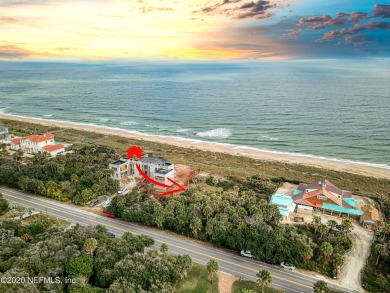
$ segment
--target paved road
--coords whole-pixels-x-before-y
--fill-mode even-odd
[[[65,204],[35,196],[30,195],[8,188],[0,187],[0,191],[7,200],[16,202],[22,206],[28,206],[32,207],[37,211],[43,212],[65,220],[83,225],[96,225],[100,224],[106,226],[109,231],[119,236],[125,232],[129,231],[135,234],[143,234],[152,237],[155,241],[154,247],[158,248],[163,243],[168,244],[170,254],[187,254],[196,262],[204,265],[212,258],[218,260],[220,265],[220,271],[226,272],[242,278],[255,281],[257,272],[261,269],[266,269],[271,272],[273,279],[273,287],[292,293],[301,292],[313,292],[312,288],[317,279],[308,276],[298,271],[289,271],[276,266],[268,265],[258,261],[244,258],[235,253],[217,248],[186,238],[177,236],[158,230],[143,226],[101,216],[80,209],[75,206]],[[346,289],[342,290],[346,292],[353,292]]]

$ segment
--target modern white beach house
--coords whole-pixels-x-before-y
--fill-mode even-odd
[[[128,159],[122,158],[117,161],[113,163],[109,164],[109,169],[113,170],[114,174],[110,177],[116,180],[122,180],[126,179],[130,177],[142,177],[136,166],[137,163],[141,170],[149,177],[161,183],[168,185],[173,185],[167,178],[174,179],[175,173],[174,165],[172,163],[165,160],[151,157],[146,157],[138,160],[134,159]]]

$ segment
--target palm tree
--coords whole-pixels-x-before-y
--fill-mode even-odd
[[[376,265],[378,265],[379,259],[381,256],[385,256],[387,254],[387,250],[385,245],[379,243],[375,245],[374,249],[378,256],[377,258]]]
[[[211,259],[207,264],[207,266],[206,267],[210,275],[211,282],[213,283],[214,278],[213,277],[216,272],[218,272],[219,268],[219,264],[217,260],[213,259]]]
[[[330,220],[327,222],[327,226],[329,227],[329,233],[330,233],[332,229],[336,227],[338,224],[335,220]]]
[[[317,293],[328,293],[329,291],[329,289],[326,282],[322,281],[318,281],[314,284],[313,288],[314,292]]]
[[[84,250],[88,252],[91,255],[93,255],[93,253],[97,247],[98,243],[96,239],[94,238],[89,238],[85,240],[84,245]]]
[[[163,252],[161,253],[166,254],[168,251],[168,245],[166,243],[162,243],[160,247],[160,252]]]
[[[323,239],[324,234],[329,231],[328,230],[328,229],[326,225],[321,223],[321,225],[320,223],[318,227],[318,231],[320,234],[320,239]]]
[[[301,252],[301,255],[305,262],[309,260],[313,257],[313,249],[309,246],[306,245]]]
[[[264,293],[264,287],[270,285],[272,282],[272,277],[269,271],[264,269],[265,270],[261,270],[256,274],[257,280],[256,280],[259,285],[261,289],[261,292]]]
[[[24,211],[24,213],[29,215],[30,219],[34,210],[32,207],[26,207]]]
[[[353,224],[351,220],[352,219],[346,218],[342,220],[341,227],[342,231],[349,233],[351,232],[353,228]]]
[[[317,216],[313,216],[312,222],[312,226],[314,226],[314,230],[316,230],[313,232],[317,233],[318,226],[321,224],[321,217]]]
[[[328,242],[323,242],[320,247],[321,255],[322,253],[324,261],[323,263],[323,267],[327,263],[329,258],[333,253],[333,249],[332,245]]]

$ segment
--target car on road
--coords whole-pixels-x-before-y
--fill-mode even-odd
[[[272,265],[276,265],[277,263],[275,260],[271,259],[263,259],[262,261],[265,263]]]
[[[284,262],[282,262],[280,266],[283,268],[291,270],[294,270],[295,268],[296,267],[292,264]]]
[[[96,199],[89,202],[89,207],[93,207],[99,203],[99,200]]]
[[[116,216],[110,213],[107,213],[107,217],[115,219],[116,217]]]
[[[123,194],[128,188],[128,186],[124,186],[126,187],[122,187],[118,192],[118,194]]]
[[[251,253],[251,251],[247,250],[241,250],[240,255],[241,253],[241,257],[242,256],[250,258],[254,258],[254,257]]]
[[[107,235],[112,238],[115,238],[116,237],[114,233],[110,232],[107,232]]]

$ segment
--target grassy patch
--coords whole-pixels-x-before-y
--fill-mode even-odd
[[[214,279],[213,285],[209,280],[209,274],[205,266],[200,265],[195,263],[193,263],[192,267],[188,274],[187,278],[178,282],[175,288],[175,293],[218,293],[218,281]]]
[[[261,290],[259,286],[256,282],[243,280],[244,281],[235,281],[233,284],[232,289],[232,293],[241,293],[243,289],[251,290],[255,292],[261,292]],[[279,293],[284,292],[270,287],[265,287],[264,290],[265,293]]]

